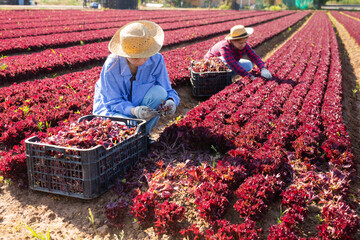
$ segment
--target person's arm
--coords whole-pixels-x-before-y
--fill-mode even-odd
[[[252,75],[241,66],[239,62],[235,60],[231,52],[228,48],[221,48],[220,52],[222,56],[223,56],[225,60],[228,65],[233,71],[241,76],[245,77],[246,76],[251,77]]]
[[[267,79],[271,79],[272,77],[272,75],[267,69],[264,62],[261,59],[253,50],[248,43],[247,45],[246,43],[245,50],[247,54],[251,60],[253,62],[257,65],[261,72],[261,76]]]
[[[99,112],[106,112],[106,115],[112,115],[116,113],[119,113],[129,117],[134,117],[131,113],[131,108],[135,106],[128,100],[128,96],[130,87],[128,85],[131,83],[127,84],[122,77],[124,76],[114,75],[114,71],[118,66],[113,67],[110,63],[107,67],[104,67],[101,73],[99,81],[96,84],[95,90],[94,105],[94,113]],[[105,109],[99,109],[103,107]]]
[[[123,82],[125,80],[121,79],[118,79],[112,74],[108,76],[107,77],[108,80],[106,85],[103,89],[103,94],[107,96],[105,104],[106,107],[110,109],[114,112],[122,114],[131,117],[133,116],[130,109],[134,107],[132,103],[128,100],[129,95],[128,95],[130,90],[128,89],[127,88],[127,84]],[[119,80],[121,81],[119,85]],[[128,82],[130,83],[130,79]]]
[[[167,97],[165,100],[169,99],[170,97],[175,102],[176,106],[178,106],[180,102],[180,99],[176,91],[173,89],[172,88],[168,73],[166,67],[164,59],[162,55],[158,53],[159,57],[157,64],[154,71],[154,75],[156,78],[156,83],[164,88],[167,92]]]
[[[246,44],[245,49],[245,51],[247,55],[250,59],[251,61],[257,65],[260,70],[264,68],[265,68],[265,64],[262,60],[255,52],[250,46],[249,44]]]

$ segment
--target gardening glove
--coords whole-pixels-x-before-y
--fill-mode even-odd
[[[158,116],[159,115],[157,111],[153,109],[151,109],[147,106],[136,106],[134,110],[134,115],[139,119],[143,119],[147,121],[154,117]]]
[[[252,80],[256,80],[254,79],[258,78],[252,75],[250,78]]]
[[[168,99],[167,101],[166,99],[165,105],[164,103],[163,109],[166,109],[165,115],[174,115],[176,110],[176,106],[174,101],[172,99]]]
[[[272,77],[271,73],[265,68],[262,68],[261,71],[261,76],[267,79],[271,79]]]

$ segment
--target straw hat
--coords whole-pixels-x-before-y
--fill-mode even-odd
[[[161,27],[157,24],[153,22],[149,21],[135,21],[125,25],[118,30],[113,37],[109,43],[108,47],[111,53],[115,54],[119,56],[133,58],[146,58],[152,56],[158,52],[161,48],[163,44],[164,40],[164,33]]]
[[[248,37],[253,33],[254,29],[252,28],[246,28],[242,25],[237,25],[233,27],[232,27],[230,31],[230,34],[229,34],[224,38],[230,40],[234,40]]]

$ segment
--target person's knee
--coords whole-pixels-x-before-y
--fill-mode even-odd
[[[154,91],[153,98],[156,100],[161,102],[161,100],[165,100],[167,96],[167,92],[163,87],[159,85],[154,85],[156,86],[152,87],[153,91]]]
[[[149,90],[146,94],[143,100],[141,105],[143,105],[148,106],[152,108],[156,108],[165,100],[167,96],[167,92],[162,86],[156,85],[149,89]]]
[[[245,68],[247,72],[248,70],[248,72],[252,70],[253,67],[252,62],[248,62],[247,64],[246,62],[246,67]]]
[[[240,65],[247,71],[248,71],[248,72],[252,70],[253,66],[252,62],[248,60],[245,59],[241,59],[240,61]]]

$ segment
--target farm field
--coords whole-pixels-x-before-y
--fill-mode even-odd
[[[358,13],[345,11],[299,11],[167,10],[155,11],[121,10],[89,11],[75,10],[1,10],[0,19],[0,177],[0,239],[32,239],[30,228],[38,234],[49,232],[51,239],[338,239],[360,239],[360,181],[359,177],[360,143],[360,18]],[[165,39],[162,51],[172,85],[178,91],[181,101],[175,116],[161,119],[156,129],[151,133],[157,140],[142,159],[108,191],[95,199],[87,200],[35,191],[28,188],[28,181],[24,140],[34,135],[42,136],[59,131],[82,116],[91,114],[95,83],[99,77],[101,67],[109,53],[107,45],[118,28],[127,22],[141,19],[157,22],[165,31]],[[191,90],[189,68],[191,60],[200,60],[212,45],[226,36],[232,26],[239,24],[255,29],[248,42],[263,59],[273,76],[272,80],[242,78],[210,97],[194,97]],[[260,76],[259,70],[255,67],[252,74]],[[90,210],[94,220],[90,222]]]

